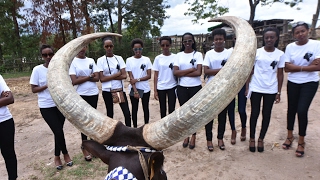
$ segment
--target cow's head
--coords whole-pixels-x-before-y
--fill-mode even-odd
[[[82,99],[76,92],[72,86],[68,73],[69,67],[72,60],[82,48],[95,39],[111,35],[118,36],[122,36],[114,33],[96,33],[83,36],[71,41],[59,50],[52,59],[49,66],[48,75],[48,86],[52,97],[57,106],[69,121],[82,132],[97,142],[92,142],[84,143],[84,146],[96,156],[101,158],[104,162],[109,164],[109,171],[120,165],[130,169],[136,175],[138,179],[145,179],[143,175],[143,170],[136,155],[130,157],[124,153],[118,153],[117,157],[114,152],[107,151],[103,145],[120,146],[140,146],[149,147],[157,150],[161,150],[169,147],[180,141],[187,136],[195,132],[200,128],[204,126],[224,109],[231,101],[245,83],[252,69],[257,46],[255,34],[251,27],[245,20],[235,17],[230,16],[217,18],[210,21],[222,21],[232,26],[236,33],[237,41],[232,54],[227,63],[215,77],[215,78],[186,103],[169,115],[158,121],[146,125],[140,128],[130,128],[125,126],[119,121],[110,118],[93,108]],[[150,155],[143,154],[146,162]]]

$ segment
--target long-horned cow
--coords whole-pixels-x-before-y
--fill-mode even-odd
[[[109,165],[108,170],[111,173],[119,167],[124,169],[137,179],[166,179],[166,174],[162,171],[163,157],[161,150],[169,147],[180,141],[187,136],[195,132],[206,124],[221,112],[231,101],[245,83],[252,69],[256,50],[256,36],[250,25],[241,18],[230,16],[216,18],[208,22],[222,21],[228,24],[235,29],[237,40],[235,47],[232,54],[227,63],[215,77],[215,78],[193,97],[189,101],[169,115],[160,120],[143,126],[139,128],[133,128],[127,127],[121,122],[110,118],[93,108],[80,97],[73,88],[68,75],[68,70],[73,58],[81,49],[95,39],[107,36],[122,36],[114,33],[95,33],[83,36],[73,40],[64,46],[55,54],[50,63],[48,74],[48,84],[49,90],[54,101],[59,109],[72,124],[82,132],[95,141],[87,141],[83,143],[84,147],[96,156]],[[108,145],[107,149],[104,145]]]

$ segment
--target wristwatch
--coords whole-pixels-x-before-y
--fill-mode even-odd
[[[134,94],[139,94],[138,91],[135,91]]]
[[[89,76],[90,80],[91,79],[93,78],[91,73]]]
[[[276,93],[279,95],[282,93],[278,92]]]
[[[140,78],[138,78],[137,81],[140,82]]]

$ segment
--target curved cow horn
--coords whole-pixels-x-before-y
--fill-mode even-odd
[[[95,140],[100,143],[104,142],[105,139],[109,139],[112,135],[118,121],[112,119],[107,117],[107,116],[93,108],[85,101],[79,96],[73,87],[68,73],[70,65],[73,59],[81,49],[87,45],[92,41],[98,38],[109,36],[115,36],[122,37],[118,34],[105,32],[106,33],[95,33],[82,36],[71,41],[60,49],[57,52],[53,57],[49,65],[47,77],[48,87],[51,95],[54,101],[59,109],[72,124],[76,127],[82,132]]]
[[[174,112],[159,121],[144,126],[143,131],[144,140],[151,146],[157,149],[163,149],[172,145],[198,130],[219,114],[231,101],[245,83],[252,69],[256,50],[256,37],[252,29],[247,22],[239,18],[233,17],[222,17],[211,21],[223,21],[229,24],[235,29],[237,36],[237,42],[233,52],[227,63],[221,71],[217,74],[213,80],[185,104]],[[70,82],[70,78],[68,74],[69,67],[72,60],[80,49],[96,38],[112,35],[121,36],[117,34],[107,33],[97,33],[86,35],[78,38],[70,42],[60,49],[51,60],[48,71],[48,86],[52,97],[60,111],[65,115],[68,120],[85,134],[100,143],[106,142],[113,134],[115,127],[120,121],[112,120],[89,105],[76,93]]]
[[[208,22],[217,21],[222,21],[228,24],[235,29],[237,40],[235,47],[231,56],[226,64],[214,78],[208,84],[186,103],[181,107],[161,120],[154,123],[145,125],[143,132],[143,136],[146,142],[153,147],[159,149],[163,149],[169,147],[174,144],[203,127],[214,118],[234,99],[236,95],[244,85],[252,70],[257,46],[256,41],[256,36],[250,25],[245,20],[232,16],[227,17],[222,17],[211,20]]]

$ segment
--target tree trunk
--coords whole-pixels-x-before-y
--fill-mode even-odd
[[[109,7],[108,5],[107,12],[108,10],[108,15],[110,23],[110,25],[112,33],[116,32],[115,31],[114,26],[111,15],[112,14],[111,9],[110,5]],[[109,4],[109,0],[107,0],[107,4]]]
[[[15,38],[14,40],[16,45],[16,49],[15,54],[19,57],[21,57],[22,53],[21,48],[20,38],[19,27],[17,19],[17,8],[18,8],[17,4],[17,0],[12,0],[12,5],[11,10],[14,26],[14,34]]]
[[[91,32],[90,24],[91,24],[90,16],[88,10],[88,2],[86,1],[81,1],[82,3],[82,9],[86,22],[86,27],[85,34],[90,34]]]
[[[118,8],[117,6],[118,10],[118,25],[117,32],[118,34],[122,34],[122,18],[123,20],[122,13],[122,4],[121,0],[118,0]]]
[[[252,27],[253,25],[253,23],[255,15],[256,6],[259,4],[260,0],[254,0],[254,3],[253,0],[249,0],[250,10],[250,14],[249,23]]]
[[[73,36],[73,39],[76,39],[77,37],[77,30],[75,20],[75,18],[73,6],[73,1],[71,0],[66,0],[70,13],[72,30],[73,34],[72,32]]]
[[[312,21],[311,28],[310,26],[311,32],[311,37],[312,39],[316,39],[316,25],[318,20],[320,7],[320,0],[318,0],[316,12],[313,16]]]

